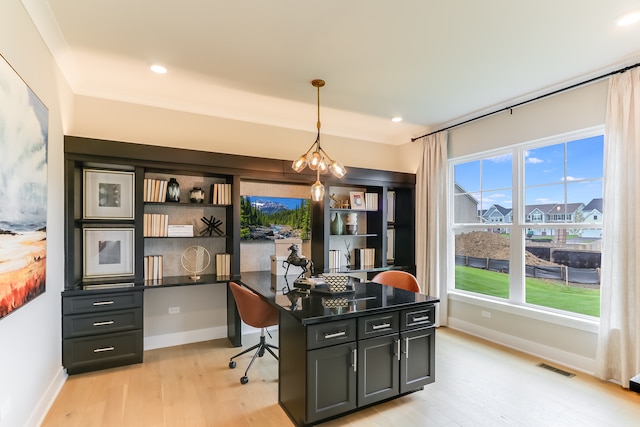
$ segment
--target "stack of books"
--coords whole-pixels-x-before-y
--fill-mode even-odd
[[[167,185],[168,181],[158,179],[144,178],[144,189],[143,202],[165,202],[166,200]]]
[[[232,204],[231,184],[221,183],[216,183],[211,186],[212,199],[211,204],[218,204],[227,205]]]
[[[216,276],[223,277],[230,276],[230,265],[231,255],[227,253],[216,253]]]
[[[358,248],[354,250],[354,268],[359,269],[366,269],[374,267],[375,263],[375,248]]]
[[[156,284],[160,283],[163,277],[163,255],[156,255],[154,256],[145,256],[143,260],[144,264],[144,279],[147,284]]]
[[[194,237],[193,225],[167,225],[167,237]]]
[[[167,237],[168,233],[168,215],[162,214],[144,214],[143,219],[143,237]]]
[[[376,193],[365,193],[365,209],[368,210],[374,211],[378,210],[378,194]]]
[[[340,270],[341,266],[341,251],[339,250],[329,250],[329,267],[330,271],[335,270]]]

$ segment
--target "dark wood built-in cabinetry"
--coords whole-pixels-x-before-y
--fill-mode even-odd
[[[92,291],[83,292],[65,291],[62,301],[63,363],[69,374],[78,373],[116,366],[142,362],[143,326],[143,299],[142,288],[118,292],[113,290],[108,292]]]
[[[312,183],[316,178],[309,170],[297,175],[291,168],[289,160],[277,160],[68,136],[65,140],[65,282],[62,297],[63,341],[63,364],[72,373],[143,361],[143,297],[145,288],[219,283],[225,286],[228,280],[240,279],[240,182],[244,180],[290,183]],[[378,194],[378,207],[374,210],[362,212],[364,246],[377,249],[373,268],[363,270],[370,273],[392,267],[414,270],[413,220],[415,201],[415,174],[350,168],[343,180],[327,176],[323,181],[327,187],[336,186],[351,187]],[[123,172],[133,175],[133,218],[88,218],[82,214],[87,195],[83,186],[83,172],[87,169],[110,172]],[[133,272],[121,275],[86,275],[84,232],[88,229],[133,229]],[[213,217],[222,221],[221,234],[200,234],[202,228],[194,227],[194,237],[165,237],[149,236],[144,230],[144,214],[165,215],[181,224],[192,221],[203,228],[200,218]],[[311,254],[316,273],[328,271],[328,254],[332,244],[330,233],[330,204],[328,196],[325,201],[312,204],[312,231]],[[203,279],[195,283],[179,264],[182,251],[190,245],[201,245],[211,253],[212,265],[203,274]],[[178,178],[181,190],[179,203],[150,201],[145,197],[145,180]],[[241,346],[241,323],[232,297],[227,294],[227,331],[232,345]],[[162,255],[164,275],[156,281],[145,280],[145,257]],[[211,192],[212,184],[230,184],[231,191],[229,203],[213,202]],[[221,277],[214,268],[216,253],[230,254],[229,274]],[[393,265],[388,262],[386,237],[388,228],[395,228]],[[206,193],[203,203],[193,204],[188,200],[191,187],[200,187]],[[390,190],[395,193],[394,207],[387,207],[387,194]],[[387,219],[389,209],[394,209],[396,219],[391,222]],[[124,305],[121,299],[130,299]]]

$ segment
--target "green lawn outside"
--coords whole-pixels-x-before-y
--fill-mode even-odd
[[[599,317],[600,313],[600,290],[574,287],[534,278],[526,278],[526,303],[582,314]],[[509,274],[500,273],[471,267],[456,266],[456,289],[508,299],[509,295]]]

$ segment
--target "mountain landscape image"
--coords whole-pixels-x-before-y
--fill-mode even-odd
[[[311,199],[256,196],[241,196],[241,240],[273,240],[289,238],[298,238],[305,240],[310,238]]]

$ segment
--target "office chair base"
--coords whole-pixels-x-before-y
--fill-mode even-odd
[[[278,347],[268,343],[267,344],[264,334],[262,332],[259,343],[241,352],[230,358],[229,364],[229,368],[233,369],[237,366],[235,361],[232,359],[234,359],[253,350],[256,350],[247,368],[243,377],[241,377],[240,381],[243,385],[248,383],[249,379],[247,375],[250,368],[257,357],[263,357],[265,350],[272,355],[278,361],[278,356],[271,349],[278,349]]]

